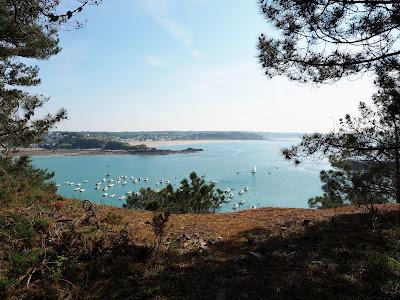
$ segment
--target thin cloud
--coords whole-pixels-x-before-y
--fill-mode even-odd
[[[204,56],[199,50],[194,47],[194,41],[192,33],[182,24],[177,20],[173,16],[171,9],[170,0],[143,0],[143,3],[154,19],[173,37],[189,49],[191,54],[195,57],[200,57]]]
[[[144,58],[146,63],[152,66],[157,67],[164,67],[166,64],[162,59],[156,56],[150,55],[146,55]]]
[[[192,47],[193,43],[193,39],[191,33],[176,20],[170,17],[160,16],[156,17],[156,18],[161,25],[174,37],[180,41],[186,46],[188,47]]]
[[[191,53],[194,57],[196,57],[200,58],[204,57],[204,54],[200,51],[196,49],[193,49]]]

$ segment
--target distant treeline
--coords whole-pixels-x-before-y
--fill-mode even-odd
[[[50,143],[46,143],[39,145],[41,148],[50,149],[91,149],[114,150],[123,150],[127,151],[132,150],[139,150],[142,148],[148,148],[144,145],[138,145],[132,146],[127,143],[123,142],[103,139],[82,137],[76,136],[67,135],[54,140]]]
[[[262,132],[232,131],[151,131],[149,132],[53,132],[49,134],[49,138],[54,139],[61,136],[65,139],[73,139],[77,137],[84,137],[99,140],[131,139],[144,141],[149,140],[204,140],[208,139],[215,140],[262,140],[285,139],[301,138],[303,134],[301,133],[284,133]]]
[[[196,132],[188,131],[190,132],[170,131],[159,131],[157,132],[153,131],[151,132],[82,132],[81,134],[87,135],[91,137],[102,138],[115,138],[124,139],[151,140],[160,140],[164,139],[177,140],[199,140],[212,139],[235,140],[260,140],[264,139],[262,135],[256,133],[250,132],[245,132],[233,131],[229,132],[223,131],[212,131]]]

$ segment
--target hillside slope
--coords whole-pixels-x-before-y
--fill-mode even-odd
[[[267,208],[232,213],[197,215],[172,215],[157,240],[152,225],[153,213],[121,209],[68,200],[45,205],[1,209],[0,216],[0,294],[9,299],[55,298],[76,299],[138,299],[146,298],[169,299],[183,298],[204,299],[305,299],[310,297],[348,299],[362,298],[369,299],[394,299],[400,296],[400,205],[380,205],[378,214],[371,215],[363,208],[352,207],[322,210]]]

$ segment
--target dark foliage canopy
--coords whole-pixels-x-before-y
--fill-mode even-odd
[[[31,160],[27,157],[12,158],[13,157],[0,157],[0,206],[5,206],[15,202],[23,202],[26,204],[31,205],[35,201],[43,201],[48,200],[54,196],[56,192],[56,188],[52,180],[54,173],[44,170],[35,168],[32,164]]]
[[[332,208],[347,205],[357,205],[381,203],[386,203],[394,200],[395,191],[392,180],[393,176],[393,167],[388,163],[380,161],[369,161],[343,159],[337,156],[330,156],[330,162],[332,169],[328,170],[324,170],[320,172],[320,178],[323,184],[322,188],[323,192],[323,196],[319,196],[309,199],[308,203],[311,208]]]
[[[322,83],[335,81],[345,76],[351,75],[370,70],[378,70],[382,67],[394,69],[398,69],[400,49],[399,39],[400,29],[400,1],[380,0],[306,0],[258,0],[261,12],[273,30],[269,30],[268,36],[261,34],[258,41],[259,55],[259,60],[267,76],[284,75],[293,80],[304,82]]]
[[[31,87],[39,84],[38,67],[28,63],[34,60],[45,60],[59,52],[57,30],[64,24],[69,24],[69,19],[75,14],[81,11],[83,7],[92,2],[86,1],[78,1],[76,10],[58,13],[61,2],[60,0],[0,0],[0,145],[6,152],[10,148],[28,145],[37,141],[41,136],[58,122],[66,117],[66,112],[63,108],[53,115],[49,114],[41,118],[34,117],[38,109],[44,105],[48,98],[43,96],[28,93],[24,87]],[[75,26],[79,28],[79,23]]]
[[[207,184],[204,179],[200,177],[194,172],[192,172],[189,177],[190,181],[187,179],[182,180],[179,188],[175,192],[172,185],[168,184],[165,188],[159,191],[155,191],[151,189],[141,189],[138,194],[134,194],[128,197],[127,204],[123,207],[155,211],[164,211],[172,213],[204,213],[215,212],[223,202],[225,198],[224,194],[220,189],[215,190],[215,186],[213,183]]]
[[[334,169],[338,171],[322,171],[321,176],[325,192],[333,202],[341,201],[334,195],[339,195],[342,200],[346,198],[352,202],[358,203],[359,196],[369,194],[375,197],[375,201],[379,202],[383,199],[400,201],[400,158],[399,154],[400,144],[400,78],[398,72],[381,72],[376,81],[378,92],[373,95],[373,108],[361,102],[359,106],[360,115],[356,117],[348,115],[341,119],[338,129],[327,134],[319,134],[305,135],[300,144],[283,150],[283,155],[297,164],[307,158],[312,158],[318,160],[328,156]],[[346,197],[342,197],[344,193]]]

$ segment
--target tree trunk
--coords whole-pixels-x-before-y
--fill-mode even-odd
[[[395,161],[395,194],[396,202],[399,203],[400,203],[400,163],[399,144],[399,136],[397,124],[395,119],[394,127],[395,129],[395,151],[394,155]]]
[[[395,174],[395,192],[396,202],[399,203],[400,203],[400,163],[399,154],[399,150],[394,150],[396,151],[395,154],[396,167]]]

